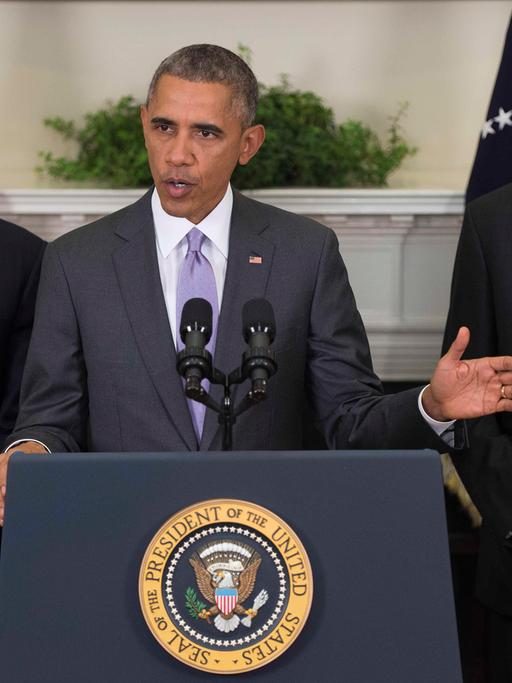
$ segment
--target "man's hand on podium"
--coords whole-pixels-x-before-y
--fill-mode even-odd
[[[0,526],[4,525],[6,487],[7,483],[7,475],[8,465],[10,458],[14,452],[21,451],[25,453],[47,453],[48,451],[39,443],[31,441],[26,441],[10,448],[4,453],[0,454]]]
[[[463,419],[469,419],[504,411],[512,411],[512,356],[487,357],[470,360],[460,360],[470,340],[469,328],[461,327],[456,338],[447,352],[438,362],[430,384],[423,393],[422,402],[426,413],[432,418],[441,422]]]

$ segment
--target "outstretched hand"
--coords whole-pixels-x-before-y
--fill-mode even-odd
[[[422,395],[423,407],[429,416],[436,420],[443,421],[474,418],[499,412],[512,411],[512,356],[488,357],[470,360],[460,360],[469,343],[470,333],[468,327],[461,327],[456,338],[447,352],[438,362],[430,384]]]

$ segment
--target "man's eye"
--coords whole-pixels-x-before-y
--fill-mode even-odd
[[[216,136],[212,131],[206,130],[200,130],[199,133],[200,136],[205,139],[208,139],[216,137]]]
[[[171,125],[163,123],[159,123],[154,126],[155,129],[160,132],[168,134],[173,132]]]

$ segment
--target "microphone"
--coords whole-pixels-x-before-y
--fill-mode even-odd
[[[212,334],[212,306],[207,300],[200,298],[194,298],[187,301],[183,307],[180,326],[180,335],[185,348],[177,355],[177,369],[179,373],[185,380],[185,392],[188,397],[197,400],[204,392],[201,383],[202,379],[209,379],[211,375],[212,360],[211,355],[205,348]]]
[[[262,298],[250,300],[244,305],[242,315],[244,339],[249,346],[242,359],[242,372],[244,377],[250,378],[252,385],[250,393],[251,399],[256,402],[266,398],[267,380],[277,371],[277,366],[274,353],[270,348],[275,336],[276,327],[273,309],[269,301]]]

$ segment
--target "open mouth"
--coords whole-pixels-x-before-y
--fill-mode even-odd
[[[187,194],[191,191],[194,186],[192,183],[189,183],[181,179],[173,179],[165,181],[165,186],[169,195],[173,198],[177,199]]]

